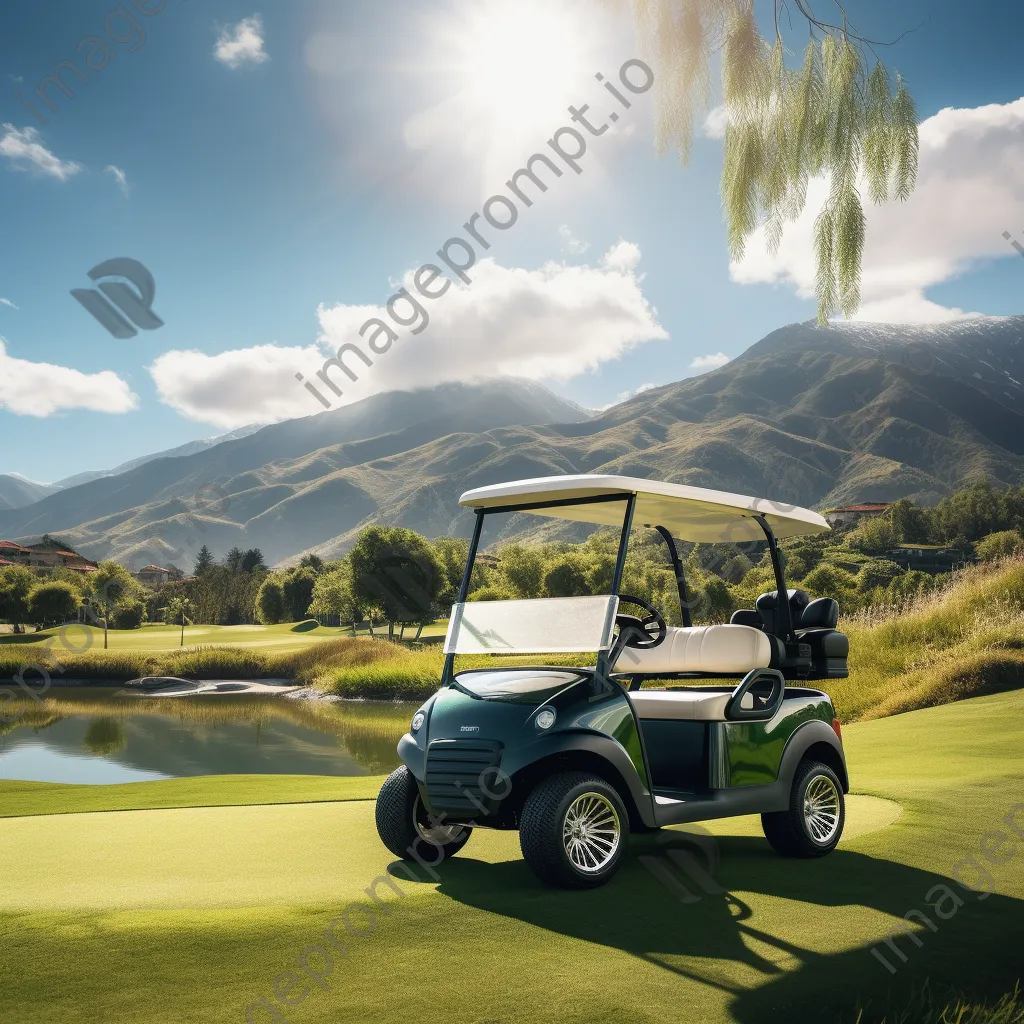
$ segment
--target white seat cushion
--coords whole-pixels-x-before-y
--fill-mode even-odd
[[[731,692],[705,692],[690,690],[642,690],[629,693],[629,698],[633,703],[638,717],[642,720],[708,721],[725,721],[725,705],[731,696]]]
[[[767,634],[751,626],[731,624],[697,627],[668,627],[666,636],[658,647],[643,649],[626,647],[618,656],[613,671],[620,673],[657,674],[686,673],[744,673],[752,669],[769,667],[771,659],[771,644]]]

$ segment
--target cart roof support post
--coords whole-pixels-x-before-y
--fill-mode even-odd
[[[785,641],[793,640],[795,636],[790,605],[781,557],[776,537],[765,517],[759,515],[754,517],[761,527],[765,534],[774,571],[777,592],[776,621],[781,633],[781,638]]]

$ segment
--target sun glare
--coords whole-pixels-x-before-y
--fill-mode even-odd
[[[459,64],[466,97],[484,116],[492,118],[507,130],[545,127],[552,111],[562,109],[585,84],[587,73],[584,63],[586,27],[574,4],[544,3],[528,0],[519,4],[494,1],[482,4],[475,4],[459,41],[461,56]]]

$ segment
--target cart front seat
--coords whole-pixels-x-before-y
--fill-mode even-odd
[[[667,634],[659,646],[643,649],[625,647],[617,657],[613,671],[620,673],[653,674],[697,673],[708,674],[744,674],[752,669],[769,667],[772,659],[772,642],[764,631],[746,625],[724,624],[698,627],[667,627]]]

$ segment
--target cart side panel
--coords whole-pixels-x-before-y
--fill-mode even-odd
[[[811,721],[822,721],[830,725],[834,716],[830,699],[824,696],[787,698],[773,718],[766,722],[728,722],[718,724],[719,758],[727,786],[731,788],[768,784],[777,780],[786,744],[798,728]]]

